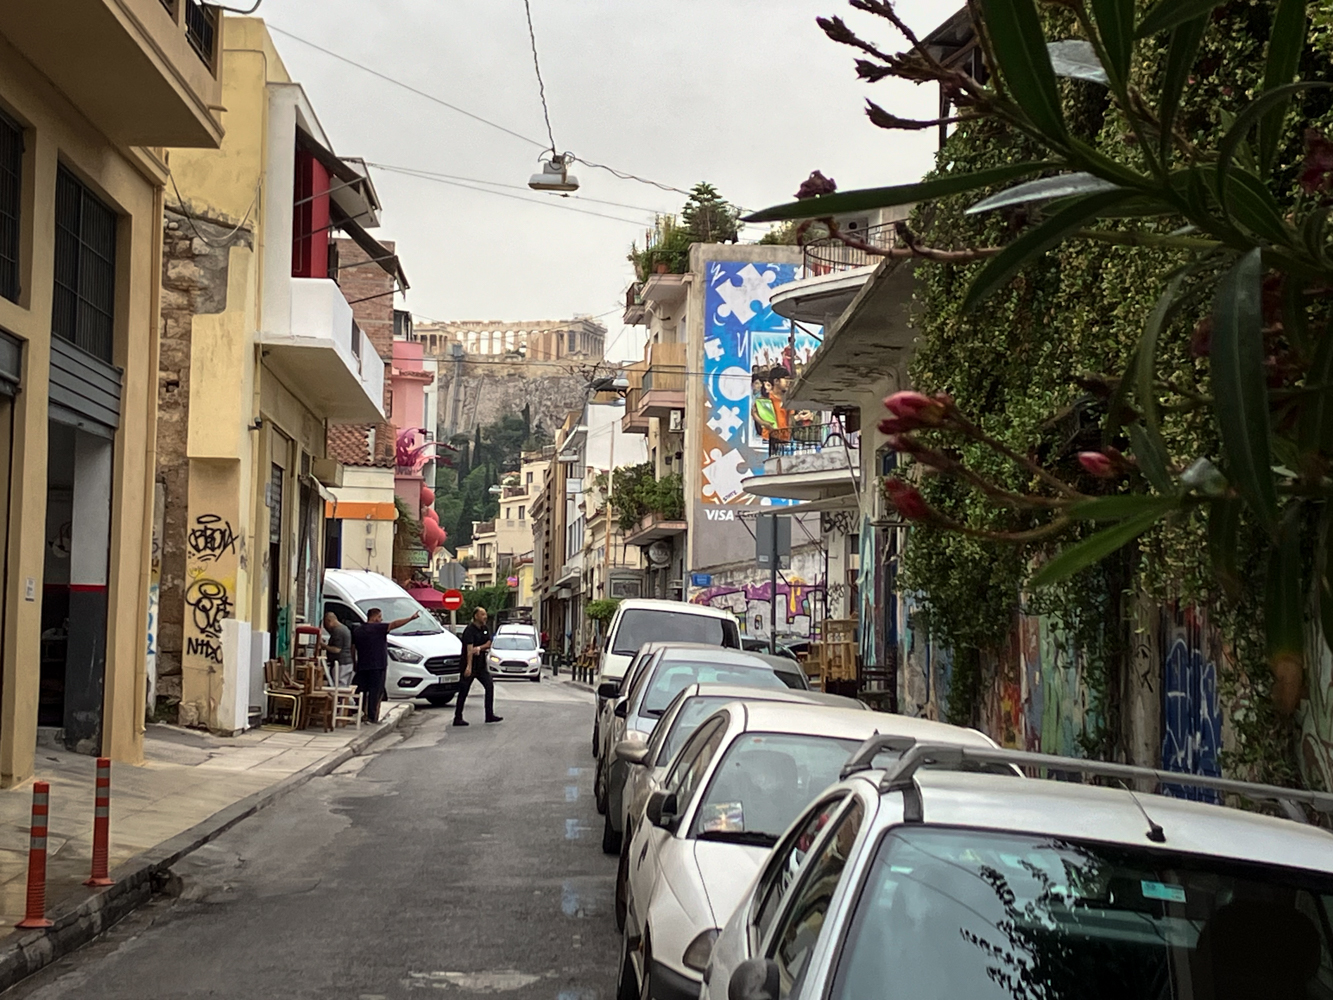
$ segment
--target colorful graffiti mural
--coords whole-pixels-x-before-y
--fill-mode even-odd
[[[769,437],[806,418],[785,408],[782,401],[790,380],[819,345],[815,335],[798,328],[794,336],[788,321],[776,315],[768,305],[774,289],[799,277],[797,265],[717,261],[707,264],[703,412],[699,418],[703,433],[700,499],[709,504],[753,503],[756,499],[743,492],[741,483],[744,478],[762,473]],[[785,505],[795,501],[772,500],[773,505]]]
[[[1193,609],[1163,609],[1159,643],[1162,659],[1162,705],[1161,768],[1168,771],[1215,776],[1221,776],[1222,720],[1218,697],[1217,658],[1209,648],[1218,644],[1202,615]],[[1216,793],[1186,786],[1174,786],[1168,790],[1181,797],[1211,801],[1216,800]]]
[[[767,638],[769,634],[773,592],[770,582],[758,583],[718,584],[698,591],[691,596],[691,602],[731,611],[742,624],[742,630],[746,635]],[[811,636],[813,623],[824,609],[824,588],[822,584],[810,584],[788,574],[788,580],[777,583],[778,635]]]

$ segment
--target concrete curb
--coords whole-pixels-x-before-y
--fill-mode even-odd
[[[346,746],[269,787],[231,804],[193,827],[126,861],[111,873],[117,882],[105,889],[77,894],[47,913],[54,925],[48,930],[19,933],[0,944],[0,993],[98,936],[151,897],[155,882],[165,877],[170,868],[182,858],[220,836],[229,829],[314,778],[324,776],[399,728],[414,711],[414,704],[406,703],[389,708],[390,715]]]

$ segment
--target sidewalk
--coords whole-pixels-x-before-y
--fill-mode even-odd
[[[399,725],[412,709],[411,704],[390,704],[381,723],[331,732],[254,730],[231,739],[166,725],[148,725],[145,737],[145,765],[112,765],[110,863],[112,877],[147,894],[153,873],[306,780],[329,771]],[[81,885],[90,873],[96,758],[70,753],[52,742],[38,743],[35,779],[50,782],[47,916],[62,925],[61,915],[99,908],[98,896],[117,895],[117,888],[93,891]],[[32,791],[30,783],[0,793],[0,954],[40,934],[21,934],[14,926],[24,915]],[[0,981],[3,975],[8,956],[0,955]]]

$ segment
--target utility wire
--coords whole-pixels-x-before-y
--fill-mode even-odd
[[[436,96],[285,30],[269,23],[269,29],[293,40],[399,87],[543,150],[547,148],[545,144],[442,99]],[[592,168],[607,171],[619,179],[633,181],[668,191],[688,196],[689,191],[616,169],[607,165],[574,156],[574,160]]]
[[[559,155],[554,138],[547,102],[545,89],[538,58],[537,46],[529,0],[524,0],[525,9],[536,76],[539,87],[539,92],[542,109],[550,144],[550,151],[554,157]]]

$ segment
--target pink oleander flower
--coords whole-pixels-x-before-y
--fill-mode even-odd
[[[1078,453],[1078,460],[1085,471],[1098,478],[1107,479],[1114,478],[1119,474],[1115,463],[1111,457],[1101,451],[1084,451]]]
[[[902,517],[909,520],[925,520],[931,515],[930,508],[917,488],[899,479],[891,478],[886,480],[884,486],[887,497]]]
[[[899,417],[889,417],[880,421],[878,425],[879,432],[887,436],[896,436],[915,430],[921,429],[924,425],[914,419]]]
[[[946,395],[932,397],[916,391],[905,390],[892,394],[884,400],[884,405],[896,417],[905,421],[915,421],[915,427],[934,427],[942,424],[952,400]],[[907,431],[915,428],[906,426]]]

